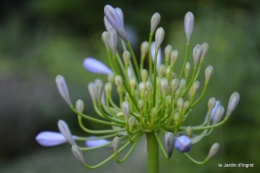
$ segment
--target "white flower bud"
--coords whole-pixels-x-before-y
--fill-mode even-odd
[[[194,47],[193,52],[194,66],[195,67],[197,67],[198,64],[202,55],[202,50],[203,52],[201,45],[198,44]]]
[[[155,42],[152,42],[151,46],[150,50],[151,48],[151,54],[153,62],[155,59],[155,49],[156,51],[155,46]],[[162,59],[162,56],[161,49],[159,49],[157,57],[157,69],[161,63]]]
[[[122,111],[124,115],[126,122],[128,120],[130,112],[130,107],[128,102],[126,101],[125,100],[122,104]]]
[[[108,32],[106,31],[104,31],[101,36],[102,40],[105,45],[106,49],[109,49],[108,40]]]
[[[167,62],[169,58],[172,50],[172,46],[171,45],[167,45],[164,51],[166,60]]]
[[[76,144],[73,139],[69,128],[65,121],[61,120],[58,121],[58,126],[59,130],[66,139],[71,145],[76,145]]]
[[[72,105],[70,98],[69,93],[66,82],[63,76],[59,75],[58,75],[55,80],[56,82],[57,87],[60,94],[67,103],[68,105]]]
[[[171,61],[171,65],[170,65],[172,68],[175,63],[178,57],[178,51],[176,50],[172,50],[174,51],[171,51],[170,57]]]
[[[238,103],[240,98],[239,93],[236,92],[232,94],[229,101],[227,110],[226,115],[227,119],[229,117],[236,107]]]
[[[216,99],[213,97],[209,99],[208,104],[208,113],[212,113],[212,112],[215,107],[216,103]],[[219,101],[219,103],[220,103],[220,102]]]
[[[125,50],[123,53],[123,59],[126,67],[128,67],[130,60],[131,56],[129,51]]]
[[[92,83],[89,83],[88,88],[92,101],[95,101],[96,100],[95,95],[95,87],[94,83],[90,82]]]
[[[220,146],[219,143],[214,143],[211,147],[208,155],[206,159],[208,160],[209,159],[215,155],[218,151]]]
[[[151,25],[150,32],[153,33],[155,32],[155,30],[157,27],[160,21],[161,16],[160,15],[160,14],[156,12],[155,15],[154,13],[151,19]]]
[[[112,29],[108,31],[108,45],[113,56],[114,55],[115,57],[117,45],[117,35],[114,29]]]
[[[79,100],[76,101],[76,105],[75,106],[77,111],[81,113],[83,112],[84,108],[84,102],[83,101],[79,99]]]
[[[109,22],[106,17],[105,15],[104,18],[104,24],[107,31],[111,31],[109,30],[114,29]]]
[[[115,154],[117,155],[120,145],[120,138],[119,137],[115,137],[113,140],[112,144],[114,151]]]
[[[101,103],[101,98],[103,90],[103,82],[100,80],[98,79],[96,80],[94,86],[95,84],[95,97],[98,103]]]
[[[212,114],[211,118],[212,116],[212,123],[213,125],[218,123],[222,117],[224,112],[224,107],[219,104],[221,103],[217,104],[219,103],[216,103],[216,109],[214,110],[213,108]]]
[[[206,68],[205,73],[205,82],[207,85],[213,73],[213,67],[210,65]]]
[[[179,82],[179,80],[177,79],[173,79],[171,83],[171,90],[172,94],[174,94],[178,88]]]
[[[188,126],[185,130],[186,135],[190,138],[192,137],[193,131],[192,127],[190,126]]]
[[[141,74],[142,81],[145,82],[147,81],[148,73],[149,72],[145,69],[142,69]]]
[[[209,46],[207,43],[204,43],[201,45],[202,49],[202,55],[200,61],[200,62],[204,62],[203,61],[205,57],[208,52]]]
[[[144,41],[141,45],[141,58],[144,59],[149,49],[149,43],[146,41]]]
[[[162,43],[164,39],[165,33],[164,29],[161,27],[156,30],[155,41],[155,51],[157,52],[159,50]]]
[[[75,145],[74,146],[73,144],[71,149],[74,156],[78,161],[84,165],[85,165],[84,157],[81,150]]]
[[[117,87],[121,87],[122,85],[122,81],[123,83],[122,78],[122,77],[118,75],[115,77],[115,85],[116,83]]]
[[[182,112],[184,104],[184,102],[183,98],[179,98],[177,101],[177,105],[179,112]]]
[[[186,63],[184,74],[185,72],[185,78],[188,78],[191,66],[189,62]]]
[[[166,96],[167,91],[168,87],[168,80],[166,78],[162,78],[161,81],[161,89],[163,96]]]
[[[193,31],[194,21],[194,17],[193,13],[189,12],[187,12],[185,16],[184,23],[185,32],[186,36],[187,43],[190,43],[191,37]]]

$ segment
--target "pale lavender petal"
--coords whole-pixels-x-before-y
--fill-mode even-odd
[[[215,105],[212,111],[211,116],[211,120],[213,120],[215,114],[218,107],[222,105],[221,104],[219,100],[217,100]]]
[[[105,65],[101,62],[93,58],[85,58],[83,64],[84,68],[89,71],[93,73],[104,74],[108,75],[109,74],[113,73],[112,70]]]
[[[40,132],[36,137],[37,138],[35,138],[38,143],[43,146],[47,146],[46,147],[59,145],[64,143],[67,142],[63,135],[61,133],[48,131],[42,131],[44,132]]]
[[[97,140],[87,140],[86,142],[86,146],[89,147],[97,147],[103,145],[104,145],[110,142],[110,141],[103,139],[99,139]]]

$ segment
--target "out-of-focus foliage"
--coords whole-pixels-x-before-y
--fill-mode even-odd
[[[83,69],[82,62],[86,56],[91,56],[99,59],[106,63],[105,50],[100,38],[103,28],[103,8],[105,4],[121,7],[125,15],[125,22],[138,37],[136,48],[137,55],[139,51],[139,44],[148,37],[150,18],[154,12],[159,12],[162,17],[160,26],[164,27],[166,34],[164,45],[170,44],[181,53],[179,58],[184,58],[185,38],[183,27],[183,16],[188,11],[192,11],[195,16],[195,27],[192,39],[192,48],[198,43],[208,42],[210,48],[204,67],[208,64],[213,65],[215,70],[206,96],[200,108],[195,110],[189,121],[195,124],[203,119],[206,111],[207,99],[214,96],[226,107],[229,97],[233,91],[238,91],[241,96],[241,100],[236,111],[225,125],[213,132],[214,134],[199,144],[193,146],[191,153],[194,157],[203,159],[207,153],[211,144],[218,141],[221,145],[219,153],[208,163],[201,166],[193,164],[175,150],[171,161],[161,160],[161,172],[190,172],[195,169],[199,172],[256,172],[259,157],[257,151],[260,144],[260,137],[258,133],[260,121],[259,115],[260,111],[260,78],[260,54],[259,50],[260,44],[260,10],[256,3],[241,0],[237,1],[192,0],[180,1],[139,1],[135,0],[127,1],[117,0],[113,1],[67,0],[39,0],[9,1],[5,0],[0,2],[0,120],[0,172],[18,172],[22,173],[35,172],[81,172],[92,172],[82,168],[73,157],[68,146],[53,148],[42,148],[36,144],[34,139],[37,133],[44,130],[57,130],[56,123],[60,118],[66,120],[72,128],[73,133],[81,133],[77,125],[76,118],[59,95],[54,80],[56,75],[61,74],[66,78],[73,102],[80,97],[86,104],[86,113],[95,116],[87,89],[87,84],[97,78],[106,80],[106,76],[93,75]],[[141,143],[131,158],[123,165],[116,165],[114,161],[95,172],[105,172],[109,169],[113,172],[120,172],[137,166],[136,172],[145,172],[145,144]],[[90,162],[93,157],[93,164],[113,152],[111,148],[97,153],[91,152],[86,155],[86,160]],[[256,168],[218,168],[217,163],[254,163]],[[100,127],[95,124],[89,124],[90,128],[97,129],[106,127]],[[45,167],[51,167],[54,169],[42,169]],[[204,76],[200,76],[202,82]]]

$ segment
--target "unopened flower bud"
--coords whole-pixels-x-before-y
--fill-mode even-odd
[[[81,113],[83,112],[84,108],[84,102],[80,99],[76,101],[76,105],[75,106],[77,111]]]
[[[94,84],[95,84],[95,93],[96,99],[98,103],[101,103],[101,98],[103,90],[103,82],[101,80],[97,79]]]
[[[142,81],[145,82],[147,81],[148,73],[149,72],[145,69],[142,69],[141,74]]]
[[[164,51],[165,55],[166,62],[167,61],[169,60],[172,49],[172,46],[171,45],[167,45]]]
[[[131,56],[129,51],[125,50],[123,53],[123,59],[126,67],[128,67],[130,60]]]
[[[144,41],[141,45],[141,58],[144,59],[149,49],[149,43],[146,41]]]
[[[190,138],[192,137],[193,131],[192,127],[190,126],[188,126],[185,130],[186,135]]]
[[[203,52],[201,45],[198,44],[194,47],[193,52],[194,66],[195,67],[197,67],[198,64],[202,55],[202,50]]]
[[[175,142],[175,147],[178,151],[182,153],[187,152],[191,149],[192,142],[191,139],[186,136],[183,135],[183,136],[178,137]]]
[[[232,94],[229,101],[227,110],[226,115],[227,119],[229,117],[236,107],[239,101],[240,97],[238,92],[236,92]]]
[[[112,142],[113,150],[114,148],[114,153],[117,155],[120,145],[120,138],[119,137],[115,137]]]
[[[59,120],[58,122],[58,126],[59,130],[66,139],[71,145],[76,145],[76,144],[73,139],[69,128],[66,122],[62,120]]]
[[[167,154],[169,158],[172,156],[172,152],[174,148],[174,138],[173,133],[169,132],[167,132],[164,137],[164,144]]]
[[[165,33],[164,29],[161,27],[156,30],[155,41],[155,51],[157,52],[159,50],[162,43],[164,39]]]
[[[84,165],[85,165],[85,162],[84,157],[82,152],[76,145],[72,145],[72,148],[71,149],[74,156],[78,161]]]
[[[184,74],[185,72],[185,78],[187,79],[188,78],[191,66],[189,62],[186,63]]]
[[[129,130],[132,131],[133,131],[134,127],[136,124],[136,118],[134,116],[130,116],[129,120],[128,121]]]
[[[177,101],[177,106],[180,113],[182,112],[184,104],[184,102],[183,98],[179,98]]]
[[[190,43],[191,37],[193,30],[194,21],[194,17],[193,13],[189,12],[187,12],[185,16],[184,23],[185,32],[186,36],[187,43]]]
[[[179,84],[179,80],[177,79],[173,79],[171,83],[171,93],[174,94],[175,93],[177,89]]]
[[[178,51],[176,50],[172,50],[174,51],[171,51],[170,57],[171,61],[171,65],[170,65],[172,68],[175,63],[178,57]]]
[[[168,87],[168,80],[166,78],[162,78],[161,81],[161,89],[163,96],[166,96],[167,91]]]
[[[126,122],[128,120],[130,112],[130,107],[128,102],[126,101],[125,100],[122,104],[122,111],[124,115]]]
[[[130,78],[129,84],[130,82],[130,86],[133,90],[135,88],[136,82],[135,78]]]
[[[212,77],[213,72],[213,68],[211,65],[207,67],[205,71],[205,83],[207,84],[209,82],[211,75]]]
[[[109,22],[105,16],[104,17],[104,24],[107,31],[111,31],[109,30],[114,29]]]
[[[157,67],[158,71],[158,75],[161,79],[162,78],[165,72],[165,65],[164,64],[160,64],[158,68]]]
[[[200,62],[204,62],[203,61],[205,57],[208,52],[209,46],[207,43],[204,43],[201,45],[202,49],[202,55],[200,61]]]
[[[208,104],[208,113],[212,113],[212,111],[214,108],[216,104],[216,99],[213,97],[209,99]]]
[[[70,98],[69,93],[66,82],[63,76],[59,75],[58,75],[55,80],[56,82],[57,87],[60,94],[67,103],[68,105],[72,105]]]
[[[190,106],[190,102],[189,101],[185,101],[184,103],[183,110],[185,112],[189,110]]]
[[[36,140],[41,146],[50,147],[59,145],[64,143],[67,142],[67,141],[63,135],[61,133],[48,131],[44,131],[42,132],[41,132],[37,135],[35,139],[36,139]],[[75,139],[75,137],[72,138]]]
[[[118,75],[116,76],[115,77],[115,83],[117,87],[121,87],[122,85],[122,81],[123,83],[122,78],[122,77]]]
[[[117,35],[115,30],[113,29],[112,29],[108,31],[108,45],[113,56],[115,56],[116,52],[117,44]]]
[[[219,143],[214,143],[211,147],[208,155],[206,159],[208,160],[209,159],[215,155],[218,151],[220,146]]]
[[[216,110],[215,107],[212,112],[212,123],[213,125],[218,123],[222,117],[224,112],[224,107],[219,104],[216,104],[217,108],[216,106]]]
[[[156,50],[155,46],[155,42],[152,42],[151,47],[150,46],[151,52],[152,60],[155,61]],[[157,69],[161,63],[162,60],[162,56],[161,49],[159,49],[157,57]]]
[[[144,95],[144,93],[146,89],[145,82],[140,82],[139,85],[139,89],[141,93],[141,95]]]
[[[160,15],[160,14],[156,12],[155,15],[154,13],[151,19],[151,25],[150,32],[153,33],[155,32],[155,30],[157,27],[160,21],[161,16]]]
[[[112,6],[108,5],[106,5],[104,9],[104,12],[107,19],[112,26],[118,33],[122,39],[126,42],[128,42],[128,40],[124,29],[124,25],[123,20],[118,13]]]
[[[103,32],[101,37],[104,44],[107,50],[108,48],[109,50],[108,39],[108,33],[109,32],[105,31]]]
[[[178,112],[174,114],[174,119],[175,123],[178,123],[180,120],[180,113]]]
[[[96,100],[95,95],[95,87],[94,83],[90,82],[92,83],[89,83],[88,88],[92,101],[95,101]]]
[[[112,84],[108,82],[108,83],[105,84],[105,88],[104,89],[107,95],[110,95],[112,90]]]
[[[112,70],[105,65],[101,62],[93,58],[87,57],[89,58],[85,58],[83,62],[83,65],[85,69],[93,73],[102,74],[108,75],[112,73],[113,73]]]

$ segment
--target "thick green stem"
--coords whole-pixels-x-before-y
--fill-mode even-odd
[[[147,132],[146,135],[147,141],[147,145],[148,161],[148,173],[158,173],[159,171],[159,159],[158,144],[155,136],[153,132]]]

